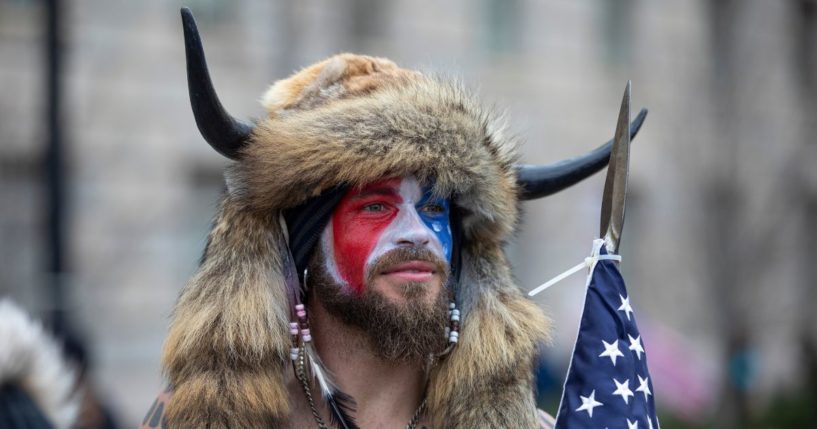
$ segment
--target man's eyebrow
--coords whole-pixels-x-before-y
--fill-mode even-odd
[[[394,196],[399,195],[399,192],[392,187],[383,186],[369,189],[365,189],[356,195],[352,196],[353,201],[354,200],[362,199],[374,195],[385,196]]]

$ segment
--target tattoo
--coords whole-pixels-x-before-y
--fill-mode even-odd
[[[160,403],[154,413],[148,424],[149,428],[156,428],[158,427],[160,422],[161,422],[162,414],[164,410],[164,403]]]
[[[142,426],[146,425],[150,417],[153,413],[156,407],[158,402],[158,398],[156,399],[155,399],[149,410],[145,416],[142,422]]]
[[[139,429],[158,429],[167,428],[165,415],[163,414],[167,403],[171,395],[170,390],[166,390],[160,393],[145,416]]]

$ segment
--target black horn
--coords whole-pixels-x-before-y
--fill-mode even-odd
[[[612,138],[611,140],[587,154],[574,158],[543,166],[527,165],[517,165],[517,181],[520,186],[520,192],[519,199],[524,200],[532,200],[553,194],[571,186],[599,171],[608,164],[613,142]],[[640,129],[647,114],[647,110],[643,108],[629,126],[630,138],[634,138]]]
[[[182,8],[181,12],[185,41],[188,87],[191,105],[198,128],[205,140],[219,153],[231,159],[237,159],[241,148],[249,141],[253,126],[245,122],[236,119],[227,113],[221,104],[213,87],[207,66],[200,37],[195,20],[189,8]]]

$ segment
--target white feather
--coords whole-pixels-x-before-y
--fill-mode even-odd
[[[310,343],[305,348],[310,365],[311,370],[313,375],[317,380],[323,396],[333,395],[336,389],[336,385],[335,384],[329,375],[327,370],[325,370],[322,363],[319,358],[315,349]]]

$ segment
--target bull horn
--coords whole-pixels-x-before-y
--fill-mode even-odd
[[[213,87],[207,66],[201,40],[195,20],[189,8],[181,8],[181,14],[184,33],[187,69],[188,89],[192,108],[199,131],[207,142],[219,153],[233,160],[238,159],[241,148],[249,141],[253,129],[252,125],[234,118],[228,114],[221,104]]]
[[[553,194],[569,187],[596,173],[608,164],[613,142],[612,138],[611,140],[587,154],[574,158],[542,166],[530,165],[517,165],[517,182],[520,186],[519,200],[532,200]],[[631,140],[635,137],[640,129],[647,114],[647,109],[642,109],[634,120],[630,123],[629,130]]]

